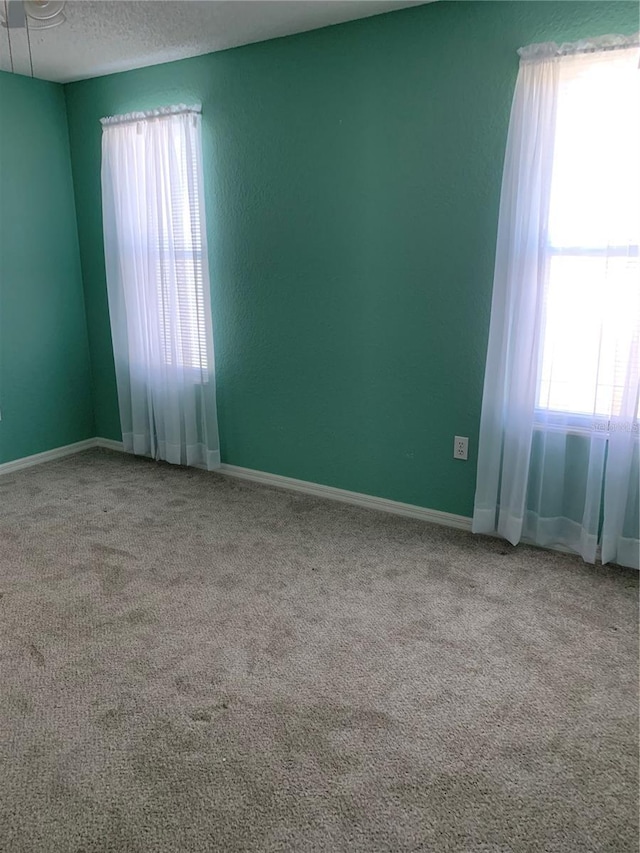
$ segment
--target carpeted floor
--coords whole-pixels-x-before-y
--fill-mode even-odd
[[[427,851],[636,852],[638,848],[638,573],[585,566],[580,560],[360,509],[102,451],[91,452],[0,478],[0,850],[62,853],[182,851]]]

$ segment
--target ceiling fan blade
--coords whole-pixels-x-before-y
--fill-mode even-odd
[[[16,29],[26,28],[26,15],[24,5],[20,0],[10,0],[6,4],[6,18],[3,17],[2,24],[5,28]]]

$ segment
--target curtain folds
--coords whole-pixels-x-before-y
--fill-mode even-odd
[[[612,36],[571,46],[537,45],[523,50],[510,121],[502,187],[490,327],[481,420],[473,532],[497,533],[515,545],[522,540],[567,547],[594,563],[600,547],[602,560],[638,568],[640,553],[638,482],[640,374],[640,268],[638,263],[640,176],[639,170],[640,124],[637,107],[640,91],[637,38]]]
[[[103,221],[107,285],[123,441],[127,451],[175,463],[212,469],[220,465],[215,389],[215,376],[202,172],[201,117],[193,108],[177,107],[103,120],[102,155]]]

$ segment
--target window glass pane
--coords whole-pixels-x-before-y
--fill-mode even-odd
[[[632,337],[638,334],[638,318],[640,311],[639,263],[637,258],[615,257],[551,256],[545,308],[545,324],[541,376],[538,405],[542,408],[608,417],[619,413]]]
[[[552,245],[590,247],[637,244],[640,227],[640,76],[637,67],[637,51],[613,51],[595,56],[566,57],[562,62],[558,102],[550,216],[550,241]]]

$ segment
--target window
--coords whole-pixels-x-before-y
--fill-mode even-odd
[[[187,151],[187,138],[177,134],[173,141],[173,180],[162,197],[163,207],[159,216],[149,218],[159,226],[153,231],[152,243],[156,250],[156,279],[158,295],[158,314],[162,357],[165,365],[207,370],[207,341],[206,334],[202,228],[198,201],[199,173],[195,150]]]
[[[213,357],[208,336],[209,288],[203,212],[203,184],[200,148],[200,116],[195,113],[173,112],[169,112],[105,120],[103,139],[103,193],[108,200],[113,252],[112,278],[118,279],[127,309],[129,358],[143,369],[173,368],[189,370],[205,381]]]
[[[640,266],[637,247],[640,233],[640,75],[627,53],[614,51],[565,58],[560,62],[547,243],[541,362],[539,374],[537,405],[540,410],[590,416],[605,421],[620,413],[628,368],[629,353],[640,332]]]

